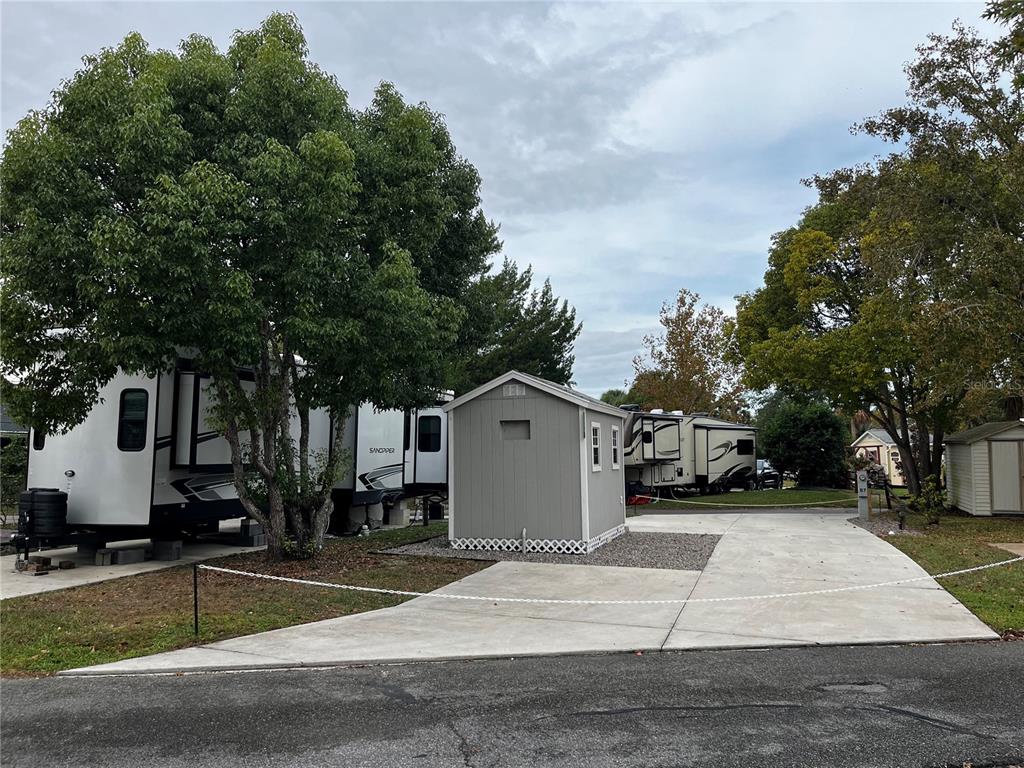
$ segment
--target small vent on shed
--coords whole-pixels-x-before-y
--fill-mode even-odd
[[[507,383],[503,385],[503,397],[525,397],[526,393],[526,387],[523,383],[514,382],[512,383]]]
[[[502,440],[531,440],[530,420],[502,420],[501,423]]]

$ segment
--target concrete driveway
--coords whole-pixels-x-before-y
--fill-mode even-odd
[[[701,599],[821,590],[908,579],[927,575],[921,567],[893,546],[848,521],[851,511],[812,511],[691,515],[635,517],[631,530],[721,533],[722,537],[690,597]],[[930,579],[888,587],[774,599],[685,604],[662,649],[683,649],[701,647],[742,647],[948,641],[966,639],[993,639],[998,636],[934,581]]]
[[[589,605],[512,603],[452,600],[428,595],[393,608],[313,623],[171,652],[77,670],[69,674],[112,674],[335,665],[381,662],[546,655],[623,651],[923,642],[997,638],[993,632],[931,579],[907,585],[809,596],[668,605]],[[631,530],[718,533],[722,538],[703,572],[503,562],[432,593],[570,599],[628,600],[733,597],[795,592],[875,583],[927,575],[919,566],[890,545],[847,521],[850,511],[744,512],[642,516],[628,520]]]

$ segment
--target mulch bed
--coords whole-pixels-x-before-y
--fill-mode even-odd
[[[911,528],[907,528],[900,530],[897,523],[892,520],[879,518],[875,518],[865,521],[858,518],[851,518],[850,522],[882,538],[890,538],[896,536],[923,536],[924,532]]]

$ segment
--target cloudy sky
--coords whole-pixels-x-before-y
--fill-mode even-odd
[[[2,3],[2,127],[5,132],[30,109],[42,107],[57,84],[75,71],[82,55],[116,43],[130,30],[140,31],[153,47],[173,49],[186,34],[200,32],[226,47],[234,29],[252,27],[274,9],[295,11],[305,29],[313,59],[337,76],[355,106],[364,106],[380,79],[393,81],[409,101],[424,101],[445,114],[455,142],[482,173],[485,212],[500,223],[506,254],[546,279],[576,307],[585,327],[577,345],[576,383],[594,395],[629,378],[642,335],[657,327],[658,307],[684,286],[731,312],[735,296],[760,284],[771,234],[792,224],[812,197],[798,179],[868,159],[886,149],[871,139],[849,135],[850,124],[904,98],[903,65],[928,32],[947,32],[956,17],[980,25],[981,4],[869,3],[640,4],[452,3],[55,3]]]

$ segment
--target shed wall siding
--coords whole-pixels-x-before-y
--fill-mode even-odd
[[[967,447],[971,450],[974,491],[974,505],[973,514],[988,516],[992,515],[988,443],[987,440],[981,440]]]
[[[528,385],[525,397],[504,397],[501,386],[457,407],[453,412],[454,513],[452,538],[520,538],[524,526],[530,539],[580,539],[582,535],[582,508],[580,496],[580,439],[577,407]],[[504,440],[501,428],[501,420],[529,420],[530,440]]]
[[[589,453],[584,464],[588,489],[589,508],[588,512],[589,526],[588,536],[592,539],[611,529],[624,524],[625,520],[624,493],[624,481],[622,451],[623,419],[613,416],[586,410],[584,414],[586,429],[585,450],[591,450],[590,429],[593,422],[601,425],[601,472],[592,472],[592,459]],[[611,457],[611,427],[617,425],[620,429],[620,448],[619,469],[613,471]]]
[[[974,471],[971,446],[959,444],[949,444],[946,449],[947,483],[948,487],[949,501],[952,505],[966,512],[974,514]]]

